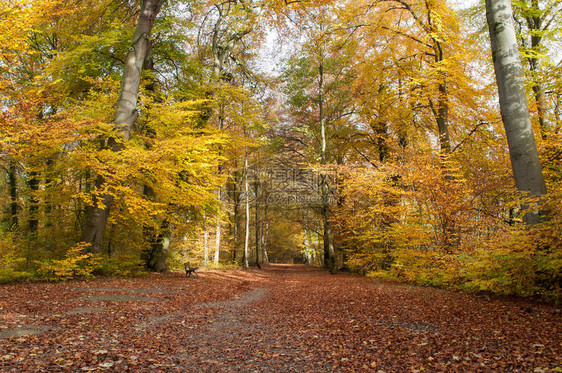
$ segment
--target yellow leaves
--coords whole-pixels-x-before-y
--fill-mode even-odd
[[[54,259],[34,262],[38,265],[37,273],[44,279],[52,281],[64,281],[76,278],[87,278],[92,276],[93,271],[98,268],[100,259],[90,253],[86,253],[88,247],[87,243],[82,242],[77,244],[68,250],[65,256],[65,259],[59,260]]]
[[[14,56],[20,51],[26,48],[26,31],[31,25],[33,12],[31,7],[32,1],[28,0],[20,0],[18,1],[1,1],[0,6],[0,55],[2,59],[9,59]]]
[[[17,241],[17,236],[12,233],[5,233],[3,231],[0,235],[0,282],[11,281],[28,276],[28,273],[24,272],[26,261],[23,253],[21,249],[21,243]]]
[[[172,99],[164,99],[155,103],[147,92],[141,101],[146,107],[141,108],[143,115],[139,121],[137,130],[128,141],[121,140],[112,123],[97,122],[84,130],[92,140],[84,141],[71,154],[74,167],[94,175],[101,175],[105,183],[92,190],[86,190],[76,196],[89,205],[96,203],[100,208],[104,208],[101,196],[108,194],[114,197],[111,218],[113,223],[121,229],[125,227],[151,227],[157,230],[164,219],[174,225],[175,229],[181,231],[186,229],[185,213],[191,209],[215,203],[215,190],[220,181],[216,173],[217,165],[224,160],[219,154],[219,148],[228,144],[230,138],[213,128],[200,128],[193,125],[199,113],[195,110],[205,101],[176,102]],[[99,94],[95,93],[77,114],[103,118],[103,110],[98,110],[94,104]],[[99,139],[113,138],[123,146],[119,151],[101,146]],[[95,180],[91,179],[86,184],[93,185]],[[107,102],[100,96],[100,102]]]
[[[5,0],[0,3],[0,60],[9,61],[20,54],[30,52],[29,47],[29,32],[33,29],[43,20],[57,12],[56,8],[61,2],[57,0]]]

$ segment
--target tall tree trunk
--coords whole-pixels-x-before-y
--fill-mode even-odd
[[[533,74],[533,83],[532,88],[534,96],[542,139],[546,139],[549,130],[551,126],[546,116],[547,110],[547,105],[544,93],[544,89],[542,85],[538,80],[537,75],[539,71],[538,60],[532,59],[535,62],[530,62],[531,66],[531,70]]]
[[[248,25],[246,29],[240,30],[236,32],[227,39],[228,40],[224,45],[220,45],[220,41],[221,26],[224,21],[225,15],[223,11],[223,5],[216,4],[215,8],[218,12],[218,17],[215,23],[212,35],[212,44],[211,46],[213,58],[213,75],[211,82],[220,85],[222,80],[227,80],[223,75],[225,64],[232,55],[232,51],[241,41],[243,37],[252,31],[252,25]],[[220,254],[221,232],[221,220],[220,211],[221,191],[219,186],[218,194],[219,196],[219,213],[217,214],[216,231],[216,246],[214,259],[214,263],[218,266]],[[222,130],[224,122],[224,106],[219,107],[218,129]],[[211,109],[207,108],[204,118],[208,119],[211,115]],[[215,92],[212,90],[206,94],[210,98],[215,97]],[[219,175],[221,172],[221,167],[219,166]]]
[[[269,229],[268,216],[268,207],[267,196],[264,192],[264,210],[263,223],[261,233],[262,243],[261,241],[262,257],[262,263],[267,263],[269,262],[268,258],[267,247]]]
[[[29,208],[29,221],[28,219],[29,231],[33,237],[37,235],[39,222],[38,218],[39,200],[38,196],[39,186],[39,174],[35,171],[31,171],[27,182],[29,187],[31,191],[30,195]]]
[[[216,219],[216,231],[215,248],[214,259],[213,261],[215,265],[219,264],[220,257],[221,239],[221,233],[222,223],[221,219],[222,199],[222,186],[219,185],[217,191],[218,207]],[[224,120],[222,113],[223,108],[221,106],[219,117],[219,123],[218,127],[221,131],[223,130]],[[219,164],[218,171],[219,177],[222,173],[222,165]],[[222,151],[222,147],[219,146],[219,151],[218,155],[220,158]]]
[[[323,225],[324,260],[324,266],[332,271],[335,270],[336,265],[335,260],[335,253],[330,219],[329,188],[327,178],[324,171],[321,176],[322,211]],[[326,121],[324,115],[324,96],[323,92],[324,86],[324,66],[322,61],[319,65],[319,115],[321,134],[321,162],[323,166],[327,165],[327,148]]]
[[[245,226],[245,231],[244,254],[244,267],[249,268],[248,256],[249,252],[249,247],[250,213],[249,195],[248,178],[248,160],[247,149],[245,149],[244,170],[244,180],[245,202],[245,219],[246,217]]]
[[[548,24],[543,30],[543,20],[540,15],[541,13],[538,0],[532,0],[530,5],[525,1],[525,6],[535,14],[531,15],[527,15],[526,20],[528,28],[531,34],[531,50],[536,53],[528,57],[529,67],[532,78],[532,86],[542,138],[546,139],[550,124],[546,116],[547,108],[547,104],[544,95],[544,89],[540,81],[539,76],[541,68],[540,60],[537,56],[541,54],[541,44],[543,36],[550,26]]]
[[[235,262],[237,261],[238,244],[239,241],[238,238],[240,230],[240,215],[239,210],[240,198],[240,194],[238,190],[239,180],[239,172],[235,170],[234,175],[234,186],[233,197],[234,205],[233,210],[234,208],[233,236],[233,244],[232,261]]]
[[[502,119],[505,127],[513,172],[516,185],[520,191],[528,192],[534,196],[540,196],[546,193],[546,188],[530,118],[529,110],[523,83],[523,74],[513,21],[512,9],[510,0],[486,0],[486,15],[489,28],[493,58],[499,95]],[[538,212],[528,212],[523,219],[530,224],[539,222]]]
[[[219,264],[220,255],[221,237],[221,217],[220,215],[221,211],[220,206],[221,208],[221,188],[219,187],[217,194],[219,202],[219,206],[217,214],[216,223],[216,232],[215,247],[214,260],[214,264],[217,265]]]
[[[441,167],[444,175],[445,182],[452,182],[454,178],[451,172],[449,161],[452,150],[449,129],[449,105],[448,92],[446,82],[446,78],[443,73],[442,81],[438,85],[439,96],[437,100],[437,109],[435,113],[438,128],[440,144]],[[448,253],[452,253],[456,247],[460,244],[460,237],[458,233],[457,224],[454,214],[446,210],[441,215],[441,226],[443,233],[443,249]],[[440,43],[436,40],[436,62],[443,61],[442,51]]]
[[[55,181],[53,175],[54,171],[55,163],[54,157],[49,157],[46,162],[45,188],[46,192],[45,199],[45,228],[49,228],[53,225],[52,221],[52,217],[51,215],[53,208],[51,200],[49,199],[53,192]]]
[[[448,162],[452,151],[449,129],[449,103],[446,77],[443,72],[442,80],[438,85],[438,90],[439,96],[437,100],[437,110],[434,112],[438,126],[440,145],[441,166],[444,176],[445,182],[452,182],[454,179]],[[448,211],[444,211],[441,215],[441,223],[443,234],[443,249],[448,253],[454,252],[454,248],[459,246],[461,237],[458,232],[456,217]],[[443,61],[442,49],[439,42],[435,41],[436,46],[435,50],[437,63]]]
[[[150,246],[149,259],[146,263],[148,269],[157,272],[168,272],[168,267],[166,261],[168,256],[169,246],[171,238],[171,225],[166,216],[161,223],[159,233],[155,236],[153,230],[148,225],[143,228],[149,232],[148,239]],[[144,62],[143,69],[155,75],[154,60],[152,54],[152,41],[149,40]],[[158,200],[156,194],[151,186],[145,185],[144,187],[145,195],[149,200],[154,201]],[[151,77],[145,86],[145,90],[154,95],[156,92],[156,79]],[[156,136],[156,132],[148,123],[143,130],[146,137],[153,140]],[[151,147],[150,140],[145,142],[146,149],[150,151]],[[163,101],[155,96],[155,102],[159,103]],[[171,203],[168,207],[175,207]]]
[[[18,204],[17,181],[17,166],[15,160],[10,160],[9,165],[8,172],[9,184],[10,206],[10,213],[9,222],[11,231],[17,231],[18,227]]]
[[[136,109],[143,65],[150,47],[150,36],[157,15],[164,0],[143,0],[141,10],[125,65],[114,120],[114,125],[122,139],[128,140],[133,126],[139,115]],[[99,197],[94,197],[92,206],[88,206],[86,210],[86,220],[82,232],[81,241],[90,244],[89,251],[95,253],[101,253],[103,245],[103,237],[107,224],[110,209],[114,198],[110,191]],[[107,147],[116,152],[122,149],[122,145],[113,138],[108,138]],[[96,182],[97,188],[102,188],[105,183],[104,177],[98,176]]]
[[[203,214],[203,219],[204,227],[203,225],[204,241],[204,268],[208,268],[209,247],[208,246],[208,232],[207,217],[205,211]]]
[[[438,105],[436,119],[438,126],[439,136],[441,149],[442,153],[447,154],[451,154],[451,149],[449,129],[449,110],[448,93],[446,84],[447,83],[443,82],[438,85],[439,98],[438,99]]]
[[[255,195],[255,212],[254,216],[255,234],[255,245],[256,265],[261,270],[259,250],[260,252],[260,238],[259,207],[259,199],[258,201],[259,186],[258,181],[256,176],[254,187]]]

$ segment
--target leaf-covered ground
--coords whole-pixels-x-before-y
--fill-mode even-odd
[[[520,300],[498,299],[383,282],[347,274],[331,275],[324,271],[303,266],[269,265],[264,270],[201,272],[199,278],[187,278],[181,273],[149,276],[137,279],[100,279],[83,283],[5,285],[0,287],[0,372],[84,371],[180,372],[374,372],[541,372],[562,371],[562,315],[559,307]]]

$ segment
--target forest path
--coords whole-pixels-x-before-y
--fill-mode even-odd
[[[266,265],[263,270],[231,271],[201,271],[200,278],[187,279],[180,273],[161,275],[154,274],[136,279],[97,279],[92,281],[60,284],[20,284],[0,286],[0,371],[29,372],[55,371],[210,372],[467,372],[549,372],[562,368],[562,317],[559,307],[534,303],[530,301],[483,297],[467,294],[410,286],[345,274],[331,275],[325,271],[300,265]]]

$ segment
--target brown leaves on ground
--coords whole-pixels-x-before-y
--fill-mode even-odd
[[[303,266],[269,265],[264,270],[201,272],[200,277],[187,279],[182,274],[152,275],[137,279],[100,279],[84,283],[14,285],[0,286],[0,370],[4,372],[81,371],[186,372],[331,372],[435,372],[539,372],[562,371],[562,316],[558,307],[520,300],[492,299],[465,294],[384,282],[347,274],[331,275],[324,271]]]

